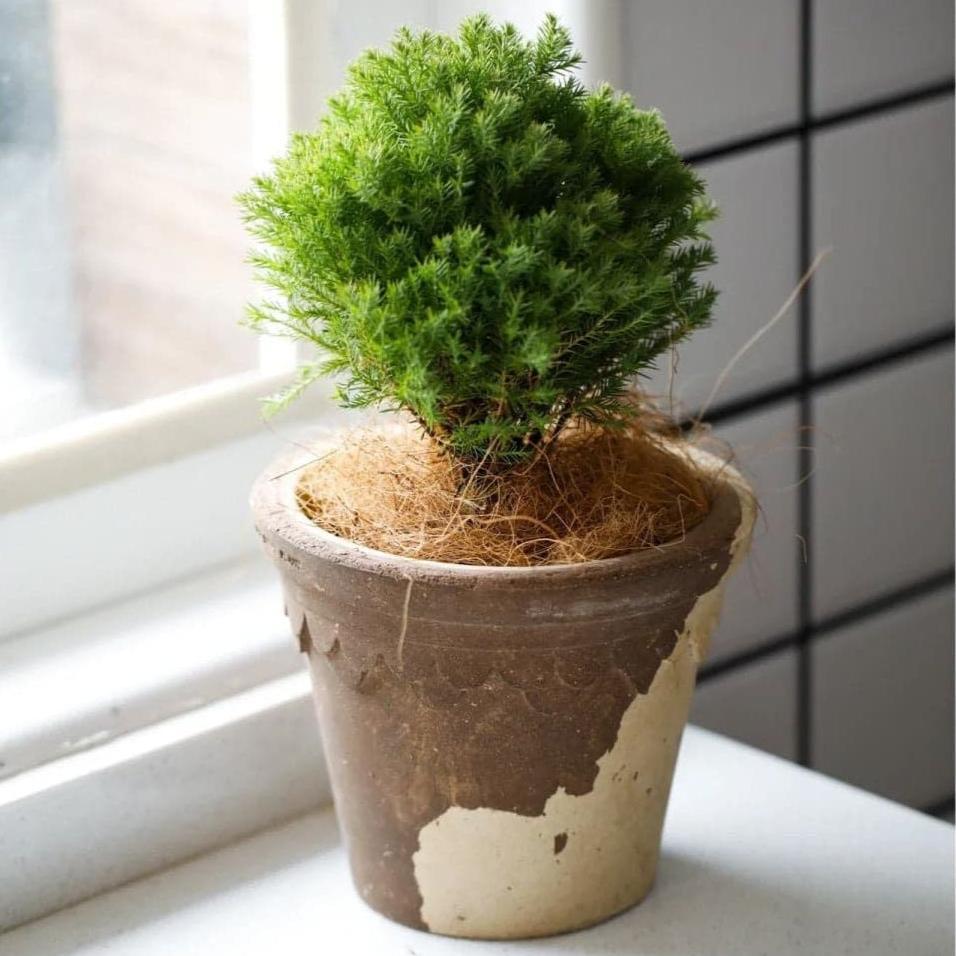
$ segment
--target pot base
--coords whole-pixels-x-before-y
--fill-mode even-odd
[[[515,935],[509,932],[501,935],[475,935],[465,931],[445,932],[427,926],[424,930],[420,924],[405,921],[383,914],[367,901],[366,905],[381,916],[385,916],[393,922],[436,936],[442,936],[452,939],[469,939],[479,942],[498,942],[543,939],[574,934],[602,925],[640,906],[651,894],[654,889],[655,879],[642,896],[613,911],[592,920],[574,925],[567,925],[562,928],[552,929]]]

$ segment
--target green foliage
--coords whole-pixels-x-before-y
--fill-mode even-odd
[[[406,409],[459,459],[510,460],[551,441],[568,421],[580,417],[610,428],[629,415],[626,393],[633,377],[651,368],[656,358],[709,319],[716,292],[697,277],[715,258],[703,227],[715,214],[698,176],[682,163],[657,112],[637,110],[629,97],[604,86],[590,93],[570,73],[580,61],[566,30],[550,15],[532,43],[511,26],[497,27],[484,15],[463,22],[457,37],[400,30],[387,50],[368,50],[350,67],[345,89],[333,98],[315,133],[294,135],[288,154],[239,198],[250,232],[264,244],[252,262],[277,299],[250,309],[251,324],[262,331],[287,335],[318,345],[322,359],[303,367],[291,391],[271,401],[278,408],[321,375],[338,375],[341,404]]]

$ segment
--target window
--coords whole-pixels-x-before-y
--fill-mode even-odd
[[[23,868],[0,909],[0,930],[155,867],[249,832],[291,809],[281,795],[261,795],[229,809],[230,774],[250,765],[250,741],[287,735],[291,721],[310,727],[304,675],[281,616],[281,595],[259,558],[245,498],[253,478],[287,441],[296,419],[263,426],[256,399],[282,386],[296,358],[285,343],[259,342],[237,324],[252,288],[244,261],[246,242],[232,196],[287,139],[295,78],[287,67],[285,12],[297,6],[277,0],[16,0],[0,5],[0,403],[0,557],[0,831],[22,841]],[[264,788],[290,786],[289,772],[314,779],[315,738],[302,734],[311,762],[284,743],[275,749],[280,764],[261,776]],[[159,772],[182,776],[168,792],[154,789],[156,805],[131,798],[124,832],[114,831],[113,794],[142,793]],[[331,413],[319,393],[294,414],[320,423]],[[299,813],[319,797],[302,785]],[[218,767],[210,780],[197,771],[212,762]],[[210,798],[226,812],[203,814]]]
[[[145,0],[21,0],[0,10],[0,53],[8,102],[0,146],[0,240],[2,357],[3,438],[32,431],[260,366],[256,340],[236,325],[251,286],[244,255],[246,241],[231,198],[252,173],[254,158],[250,79],[250,20],[246,5],[212,0],[155,4]]]

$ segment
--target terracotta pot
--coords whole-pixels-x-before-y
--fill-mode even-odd
[[[519,938],[570,931],[602,920],[641,901],[653,884],[671,779],[698,666],[720,609],[724,581],[748,548],[753,519],[753,500],[738,476],[715,458],[694,452],[715,474],[714,504],[708,518],[679,542],[627,556],[582,564],[531,568],[470,567],[396,557],[332,536],[303,516],[293,499],[297,476],[292,458],[277,463],[255,485],[253,503],[258,530],[281,574],[291,625],[308,655],[324,747],[356,888],[370,906],[402,924],[443,934],[481,938]]]

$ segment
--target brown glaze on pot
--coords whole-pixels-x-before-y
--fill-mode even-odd
[[[619,558],[574,565],[521,568],[468,567],[394,557],[336,538],[313,525],[294,504],[295,472],[272,480],[302,462],[294,456],[275,464],[258,482],[252,495],[257,529],[281,573],[291,626],[309,657],[326,757],[356,886],[367,903],[391,918],[414,927],[464,935],[507,936],[568,929],[611,914],[596,907],[559,926],[525,921],[513,931],[482,922],[471,902],[453,920],[478,919],[477,927],[426,924],[415,858],[425,826],[439,852],[454,855],[454,847],[441,848],[435,833],[449,808],[505,812],[522,817],[540,817],[556,793],[578,798],[592,792],[601,759],[614,748],[624,715],[637,697],[647,694],[663,662],[671,658],[698,598],[718,591],[740,539],[742,500],[736,482],[717,479],[711,514],[679,543]],[[575,832],[545,833],[555,866],[574,848]],[[656,849],[646,886],[615,905],[617,910],[641,897],[652,880]],[[681,727],[676,727],[664,761],[672,769]],[[669,776],[657,812],[662,822]],[[470,866],[466,857],[447,865]]]

